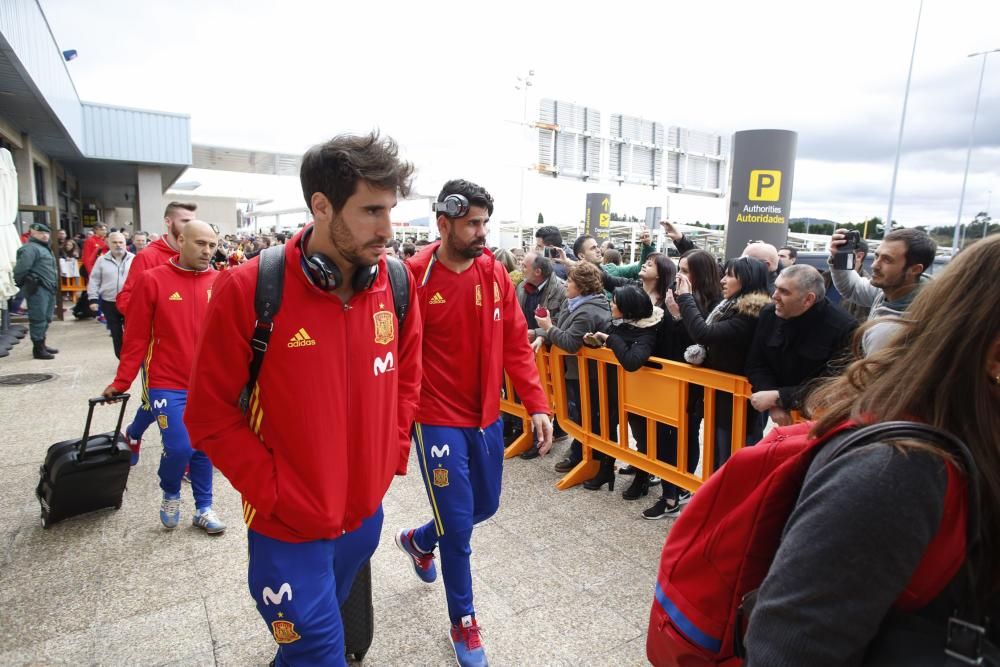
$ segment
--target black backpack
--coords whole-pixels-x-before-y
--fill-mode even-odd
[[[253,356],[250,366],[249,379],[240,396],[240,408],[245,414],[249,405],[249,398],[258,377],[273,327],[273,320],[280,308],[283,290],[284,268],[284,247],[280,245],[265,249],[259,255],[259,263],[255,294],[256,324],[254,334],[250,341]],[[393,257],[387,257],[388,275],[401,337],[409,305],[410,287],[410,274],[404,263]]]

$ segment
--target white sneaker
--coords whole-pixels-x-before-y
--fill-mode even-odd
[[[204,529],[208,535],[215,535],[223,533],[226,529],[226,525],[219,518],[212,508],[210,507],[202,511],[197,511],[193,517],[192,524],[196,527]]]

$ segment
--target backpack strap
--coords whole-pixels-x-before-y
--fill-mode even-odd
[[[966,444],[953,435],[926,424],[904,421],[892,421],[868,426],[853,432],[837,445],[831,455],[830,461],[854,447],[888,440],[913,439],[929,441],[939,445],[958,458],[965,474],[968,495],[967,502],[967,524],[966,555],[960,572],[961,584],[959,591],[960,599],[956,609],[949,615],[946,636],[945,653],[965,664],[981,664],[983,646],[986,630],[979,594],[983,589],[978,586],[977,573],[982,571],[980,567],[982,558],[979,506],[980,492],[977,465]]]
[[[393,297],[394,305],[401,335],[409,306],[410,290],[410,272],[403,262],[393,257],[386,257],[388,269],[388,276]]]
[[[250,341],[251,350],[253,356],[250,364],[248,381],[240,395],[239,404],[242,411],[246,413],[248,409],[251,395],[257,380],[273,329],[273,320],[280,308],[283,290],[284,270],[284,247],[279,245],[265,249],[259,255],[259,260],[254,302],[256,318],[254,333]]]
[[[837,444],[827,459],[831,461],[853,448],[887,440],[914,439],[929,441],[942,446],[950,453],[955,455],[961,463],[967,480],[968,493],[967,524],[967,549],[971,552],[978,546],[981,538],[980,529],[979,506],[980,490],[976,464],[972,455],[967,446],[959,439],[951,434],[923,423],[904,421],[891,421],[871,425],[853,431]]]

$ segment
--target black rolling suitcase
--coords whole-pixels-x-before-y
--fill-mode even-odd
[[[103,508],[120,508],[130,469],[130,451],[121,429],[129,394],[120,394],[110,399],[98,398],[89,399],[89,409],[83,437],[57,443],[49,447],[45,461],[40,470],[40,478],[36,491],[41,507],[41,519],[44,529],[64,519]],[[89,434],[95,405],[121,403],[115,431],[94,435]]]
[[[356,662],[361,662],[373,642],[374,628],[374,612],[372,600],[371,565],[369,560],[361,569],[356,577],[348,597],[341,607],[341,614],[343,623],[345,651],[348,658]]]

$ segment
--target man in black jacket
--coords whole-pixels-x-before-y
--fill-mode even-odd
[[[791,423],[791,411],[801,408],[809,389],[810,382],[818,377],[836,372],[838,363],[849,348],[851,337],[858,324],[856,320],[826,299],[823,278],[817,270],[807,265],[792,265],[778,275],[772,297],[774,303],[762,309],[747,362],[747,375],[755,392],[750,399],[754,408],[761,412],[769,411],[772,419],[779,425]]]

